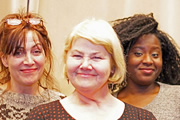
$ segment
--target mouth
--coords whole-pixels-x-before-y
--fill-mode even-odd
[[[153,68],[140,68],[139,71],[140,69],[143,73],[148,74],[152,74],[154,70]]]
[[[23,69],[19,70],[22,71],[24,73],[31,73],[36,71],[38,69],[36,68],[32,68],[30,69]]]
[[[85,73],[78,73],[76,74],[82,77],[92,77],[97,76],[95,74]]]

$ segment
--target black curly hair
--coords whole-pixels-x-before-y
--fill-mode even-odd
[[[162,70],[160,74],[157,78],[156,81],[163,82],[163,83],[175,85],[180,84],[180,52],[179,54],[180,49],[178,45],[175,42],[172,37],[171,37],[166,33],[158,29],[158,22],[154,19],[153,14],[154,13],[151,13],[146,15],[144,14],[136,14],[133,16],[127,18],[119,19],[109,22],[111,23],[121,42],[124,49],[125,58],[127,55],[131,47],[135,44],[139,37],[140,37],[145,34],[149,34],[150,33],[155,35],[159,40],[161,44],[162,52],[163,65]]]

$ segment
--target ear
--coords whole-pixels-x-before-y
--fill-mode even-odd
[[[111,69],[110,77],[111,75],[111,78],[114,74],[115,72],[115,68],[116,69],[114,65],[113,65]]]
[[[1,59],[4,66],[7,67],[8,67],[7,56],[3,55],[1,55]]]

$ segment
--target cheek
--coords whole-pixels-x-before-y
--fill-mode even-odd
[[[66,66],[67,74],[71,74],[77,70],[79,66],[79,62],[72,60],[68,58],[66,62]]]
[[[131,57],[131,59],[128,59],[127,62],[127,66],[128,68],[133,66],[137,66],[140,62],[140,60],[138,59],[134,59],[134,57]]]
[[[141,62],[141,60],[137,59],[136,59],[133,57],[130,58],[132,59],[128,59],[126,65],[127,63],[127,69],[128,73],[134,73],[134,72]]]
[[[94,64],[93,67],[96,72],[102,77],[104,77],[104,76],[108,78],[109,77],[112,70],[110,69],[112,68],[110,62],[105,62],[107,63],[98,64]]]
[[[156,61],[156,65],[160,72],[161,72],[163,66],[162,59]]]
[[[41,56],[36,57],[35,55],[34,59],[38,64],[43,65],[46,63],[47,59],[43,54],[42,56]]]
[[[12,68],[16,68],[22,64],[23,63],[23,59],[17,58],[19,59],[10,59],[12,58],[8,59],[7,64],[8,64],[8,68],[11,69]]]
[[[22,60],[18,59],[9,59],[8,62],[8,69],[10,73],[10,76],[15,76],[19,74],[20,73],[16,73],[20,71],[19,70],[21,67]]]

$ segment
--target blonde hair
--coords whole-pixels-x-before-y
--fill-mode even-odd
[[[126,73],[126,66],[123,53],[123,50],[120,43],[118,38],[115,32],[111,26],[107,21],[99,19],[91,18],[93,19],[87,19],[76,25],[72,31],[68,36],[65,43],[64,54],[64,74],[67,79],[68,79],[67,75],[66,66],[66,59],[68,51],[71,49],[73,41],[79,38],[83,38],[88,40],[94,44],[100,45],[104,46],[104,47],[110,55],[111,55],[114,68],[114,74],[110,76],[108,83],[120,83],[124,80]]]

